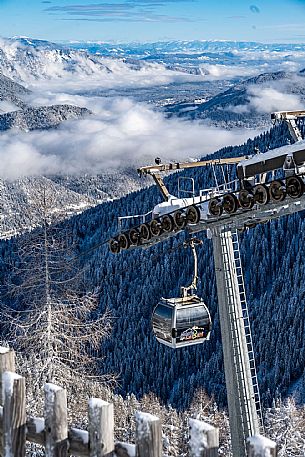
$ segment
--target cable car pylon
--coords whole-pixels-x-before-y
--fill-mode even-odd
[[[220,321],[228,404],[233,455],[242,457],[246,455],[246,438],[261,433],[262,417],[259,393],[252,341],[248,310],[244,286],[237,231],[232,231],[225,227],[212,229],[212,236]]]

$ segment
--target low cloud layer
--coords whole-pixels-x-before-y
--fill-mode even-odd
[[[178,160],[203,156],[214,151],[223,146],[233,144],[240,144],[248,138],[249,131],[240,130],[230,131],[192,122],[187,122],[176,119],[167,119],[160,113],[155,112],[145,105],[137,104],[128,99],[88,99],[61,94],[57,96],[56,102],[60,98],[65,101],[77,103],[87,107],[96,113],[94,116],[82,120],[65,122],[56,130],[30,132],[10,131],[0,136],[0,156],[1,166],[0,177],[14,179],[20,176],[63,174],[71,174],[80,175],[86,173],[93,175],[113,169],[132,167],[152,162],[155,157],[159,156],[165,160]],[[253,136],[258,132],[251,131]]]
[[[249,77],[257,74],[258,72],[256,67],[249,66],[235,65],[210,64],[209,64],[200,65],[200,67],[202,74],[205,75],[205,80],[226,80],[233,79],[239,77]]]
[[[261,114],[269,113],[275,111],[304,109],[304,99],[298,94],[302,93],[301,88],[305,86],[305,81],[303,81],[299,78],[294,78],[294,80],[284,81],[286,80],[280,80],[263,86],[259,85],[259,86],[254,85],[247,88],[247,95],[248,103],[246,104],[228,107],[230,111],[240,114],[254,112]],[[300,89],[296,91],[300,93],[294,93],[298,84],[300,84]]]
[[[302,103],[299,95],[284,93],[274,88],[267,88],[251,87],[248,91],[250,98],[250,107],[254,109],[260,113],[269,113],[273,111],[289,110],[302,109]]]

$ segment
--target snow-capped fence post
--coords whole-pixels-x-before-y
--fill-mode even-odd
[[[2,383],[2,376],[5,371],[14,372],[15,372],[15,355],[14,351],[10,350],[9,348],[0,346],[0,406],[3,406]],[[1,415],[1,419],[0,442],[0,455],[3,456],[3,436],[2,438],[3,430],[2,421],[2,417]]]
[[[25,457],[26,435],[26,413],[25,390],[25,379],[22,377],[12,372],[3,372],[2,379],[3,416],[3,457]]]
[[[190,433],[190,439],[189,444],[191,457],[218,457],[219,441],[219,429],[212,426],[202,421],[194,419],[189,419]]]
[[[160,419],[148,413],[136,412],[135,416],[136,422],[136,457],[162,457],[162,428]]]
[[[248,457],[277,457],[277,447],[276,443],[271,440],[260,435],[255,435],[247,439],[247,453]]]
[[[15,372],[15,352],[6,347],[0,347],[0,405],[3,405],[3,398],[2,391],[3,393],[2,384],[2,376],[5,371],[14,372]]]
[[[48,382],[45,386],[45,405],[44,409],[45,425],[45,453],[46,457],[63,457],[67,456],[68,444],[67,410],[67,403],[66,390]]]
[[[113,455],[114,447],[114,419],[113,404],[94,398],[90,398],[88,408],[89,422],[89,457],[100,457]]]

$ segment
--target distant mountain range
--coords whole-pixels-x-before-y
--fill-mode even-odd
[[[81,73],[84,77],[96,73],[102,74],[112,71],[100,60],[102,59],[86,52],[80,52],[76,50],[66,49],[60,45],[56,45],[49,42],[37,40],[32,41],[23,39],[0,39],[0,72],[5,75],[19,82],[26,82],[37,79],[49,79],[59,77],[63,77],[66,73],[70,74]]]
[[[157,62],[148,62],[137,59],[128,58],[128,55],[120,55],[120,53],[112,55],[108,52],[92,52],[91,46],[87,49],[80,47],[75,47],[71,44],[59,44],[41,40],[34,40],[29,38],[21,37],[22,38],[0,39],[0,73],[17,81],[30,83],[42,79],[51,79],[80,76],[82,78],[91,77],[102,78],[111,73],[133,73],[145,69],[155,68]],[[169,61],[168,65],[165,61],[157,64],[165,70],[186,73],[194,71],[186,68],[179,67],[173,67]]]
[[[93,53],[99,52],[104,55],[115,56],[119,56],[134,55],[146,57],[153,55],[168,54],[189,54],[206,52],[215,53],[221,52],[222,53],[228,52],[236,54],[236,52],[246,52],[250,51],[255,52],[269,51],[274,53],[281,52],[285,52],[289,53],[296,52],[305,51],[305,44],[283,44],[279,43],[269,44],[256,42],[242,41],[208,40],[173,40],[171,41],[145,42],[117,43],[109,43],[101,41],[67,41],[63,42],[64,45],[75,49],[86,49]],[[23,41],[37,45],[39,41],[24,38]]]

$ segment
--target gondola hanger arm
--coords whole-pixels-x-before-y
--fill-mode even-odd
[[[186,297],[190,294],[193,295],[194,290],[197,290],[198,280],[198,259],[196,249],[196,245],[200,245],[203,243],[202,240],[195,238],[190,238],[192,239],[188,240],[184,243],[184,247],[191,247],[194,260],[194,273],[192,282],[189,286],[183,287],[181,287],[181,291],[182,297]]]

